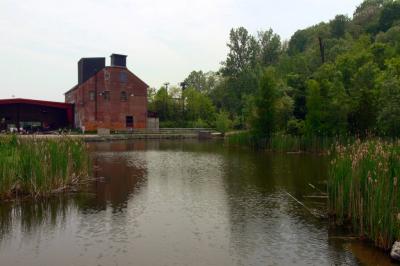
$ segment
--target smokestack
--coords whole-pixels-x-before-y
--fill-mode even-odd
[[[95,58],[81,58],[78,62],[78,84],[82,84],[96,73],[101,70],[105,67],[105,58],[103,57],[99,57]]]
[[[109,57],[111,57],[111,66],[115,66],[126,67],[126,57],[128,56],[124,55],[118,54],[113,54]]]

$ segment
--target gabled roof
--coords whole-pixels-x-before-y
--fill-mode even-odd
[[[142,80],[127,68],[126,68],[129,73],[130,73],[140,82],[146,87],[149,88],[150,86]]]
[[[137,79],[143,85],[148,88],[150,86],[142,80],[127,68],[126,67],[116,66],[107,66],[105,67],[94,74],[94,75],[84,82],[80,84],[78,84],[71,88],[71,89],[64,93],[64,95],[75,90],[76,89],[81,85],[85,84],[87,82],[95,75],[98,75],[96,74],[104,69],[113,68],[120,68],[125,69]]]

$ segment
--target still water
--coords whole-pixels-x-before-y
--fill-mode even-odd
[[[325,191],[328,161],[325,157],[310,155],[280,154],[228,148],[219,142],[177,141],[126,141],[90,144],[94,168],[94,174],[98,179],[84,188],[84,193],[54,198],[35,203],[31,201],[0,204],[0,265],[180,265],[390,265],[390,260],[381,252],[358,242],[349,240],[344,235],[329,228],[327,220],[318,219],[287,194],[287,192],[306,204],[307,208],[323,212],[326,208],[326,199],[308,197],[321,194],[318,190]]]

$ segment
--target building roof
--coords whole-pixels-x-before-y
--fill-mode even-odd
[[[58,102],[49,101],[39,100],[30,99],[18,98],[13,98],[11,99],[0,99],[0,105],[15,104],[29,104],[42,106],[58,108],[63,109],[69,109],[73,107],[73,105],[68,103]]]
[[[142,83],[144,85],[148,88],[150,86],[142,80],[127,68],[126,67],[116,66],[105,66],[104,68],[95,73],[92,77],[104,69],[113,68],[122,68],[126,70]],[[80,84],[78,84],[73,87],[66,92],[65,91],[64,95],[69,93],[73,91],[90,80],[90,78],[84,82]]]

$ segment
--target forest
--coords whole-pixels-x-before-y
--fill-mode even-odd
[[[149,111],[158,112],[161,127],[212,127],[222,132],[233,130],[247,130],[255,136],[266,138],[276,133],[297,136],[331,137],[336,136],[369,136],[396,137],[400,135],[400,0],[366,0],[357,7],[352,17],[344,15],[338,15],[328,22],[323,22],[305,29],[297,30],[289,40],[284,40],[271,29],[262,30],[253,35],[244,27],[231,29],[227,45],[229,50],[225,60],[217,71],[192,71],[180,85],[168,87],[168,83],[157,90],[153,88],[149,92]]]

